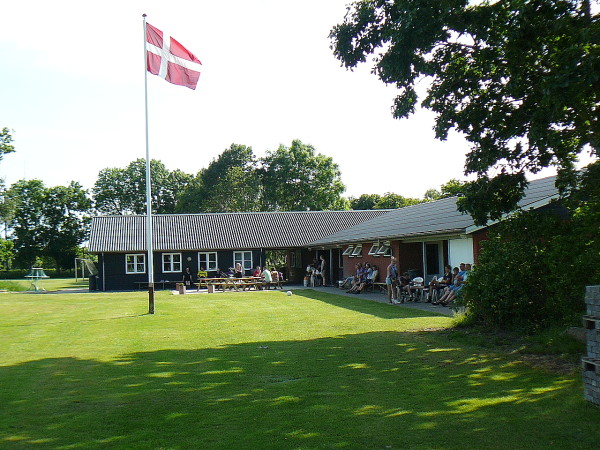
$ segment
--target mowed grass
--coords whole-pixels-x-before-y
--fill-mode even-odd
[[[69,289],[81,289],[88,288],[89,284],[88,280],[84,278],[78,278],[77,281],[73,278],[50,278],[48,279],[42,279],[38,281],[38,289],[42,290],[51,291]],[[17,291],[34,291],[31,280],[23,278],[24,279],[0,280],[0,290]]]
[[[583,400],[581,373],[561,374],[534,369],[512,355],[452,340],[449,317],[309,290],[297,292],[292,297],[276,291],[175,296],[163,291],[156,295],[156,315],[147,315],[147,293],[0,294],[0,448],[20,448],[300,448],[594,448],[600,439],[600,409]]]

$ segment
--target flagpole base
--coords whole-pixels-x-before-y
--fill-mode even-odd
[[[148,314],[154,314],[155,310],[154,305],[154,285],[149,283],[148,288],[148,297],[149,305]]]

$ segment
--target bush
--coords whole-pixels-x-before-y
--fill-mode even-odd
[[[556,325],[578,324],[584,311],[584,294],[586,285],[597,283],[600,278],[600,257],[597,248],[596,236],[586,232],[588,226],[574,215],[568,218],[560,217],[555,210],[522,212],[496,226],[489,239],[483,243],[478,265],[469,276],[469,281],[459,302],[468,307],[468,318],[474,323],[497,329],[518,330],[531,333]]]
[[[0,280],[13,280],[24,279],[27,274],[29,273],[29,269],[14,269],[10,270],[0,270]],[[44,269],[44,272],[51,278],[75,278],[74,269],[64,270],[59,271],[56,269]],[[78,271],[78,277],[80,274]]]

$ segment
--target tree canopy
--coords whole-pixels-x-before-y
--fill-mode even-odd
[[[264,207],[268,210],[294,211],[303,210],[321,210],[346,209],[346,203],[341,196],[345,189],[338,166],[331,158],[316,152],[312,145],[303,143],[299,140],[294,140],[289,148],[281,144],[276,151],[268,151],[266,155],[262,160],[262,170]]]
[[[181,197],[177,208],[178,212],[192,213],[205,212],[229,212],[258,211],[261,207],[261,184],[256,161],[252,148],[244,145],[233,144],[211,162],[207,168],[200,171],[193,181],[188,185]]]
[[[53,259],[59,269],[72,267],[73,259],[78,253],[78,246],[87,239],[88,232],[89,218],[88,214],[91,207],[91,201],[79,183],[72,182],[67,186],[59,186],[48,188],[39,180],[21,180],[11,186],[9,193],[15,204],[15,213],[11,224],[14,235],[14,247],[17,253],[16,261],[19,266],[26,267],[32,264],[38,257],[47,257]]]
[[[15,151],[14,147],[11,143],[13,140],[10,130],[6,127],[0,129],[0,161],[2,160],[4,155]]]
[[[477,223],[483,223],[513,209],[527,186],[526,175],[550,166],[557,167],[561,187],[574,179],[574,163],[581,152],[588,150],[597,157],[600,144],[600,24],[598,12],[593,14],[590,0],[512,0],[471,2],[467,0],[363,0],[351,3],[343,22],[335,26],[330,33],[334,54],[346,68],[353,68],[374,56],[374,72],[383,82],[395,85],[400,91],[391,109],[396,118],[408,117],[419,103],[416,86],[426,77],[431,83],[420,105],[436,113],[435,135],[443,141],[451,128],[461,132],[471,144],[465,167],[465,174],[476,174],[477,180],[466,185],[461,208],[471,213]]]
[[[452,179],[447,182],[441,186],[439,191],[435,189],[430,189],[426,192],[424,196],[426,200],[437,200],[443,198],[455,196],[459,196],[464,194],[466,182],[456,179]]]
[[[106,214],[146,214],[146,164],[145,159],[141,158],[131,162],[126,168],[107,168],[100,171],[98,178],[92,190],[96,209],[100,212]],[[153,213],[163,214],[174,213],[178,199],[186,186],[194,177],[179,170],[169,171],[161,161],[151,159],[150,163],[151,175],[151,200]]]

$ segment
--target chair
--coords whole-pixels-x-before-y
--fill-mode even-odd
[[[425,297],[426,291],[424,284],[424,279],[421,277],[414,277],[411,283],[411,291],[415,291],[415,300],[416,298],[417,292],[421,301]]]

